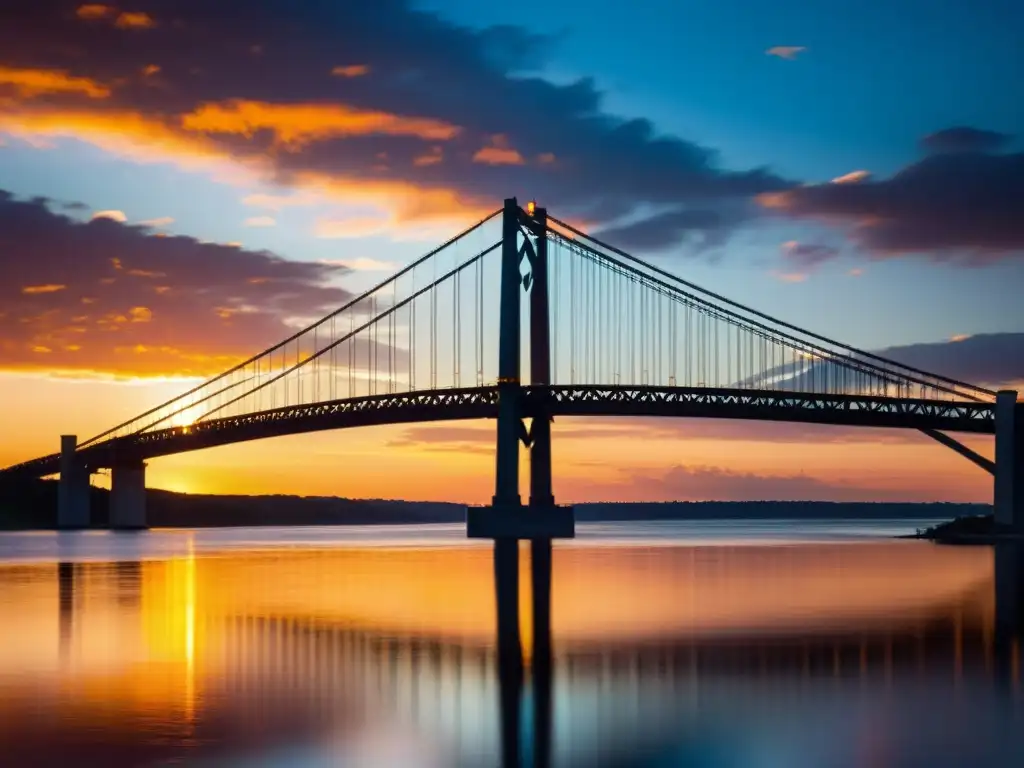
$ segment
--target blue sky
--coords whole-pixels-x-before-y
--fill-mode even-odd
[[[525,4],[478,3],[473,0],[430,0],[421,4],[470,25],[521,24],[553,36],[543,71],[560,78],[595,77],[607,91],[610,111],[650,117],[664,130],[703,140],[721,151],[724,162],[744,167],[764,164],[805,180],[826,180],[861,167],[889,175],[916,157],[919,137],[949,125],[976,125],[1007,133],[1019,132],[1024,124],[1024,102],[1014,97],[1024,65],[1019,33],[1024,24],[1024,6],[1011,0],[973,3],[920,0],[830,0],[725,0],[685,2],[654,0],[630,4],[608,0],[564,0],[544,4],[542,13]],[[808,49],[791,61],[764,57],[773,46],[801,46]]]

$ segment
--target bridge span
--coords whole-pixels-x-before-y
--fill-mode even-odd
[[[111,527],[145,528],[145,462],[161,456],[284,435],[372,425],[474,419],[496,420],[496,471],[493,504],[468,511],[468,535],[499,539],[573,536],[573,510],[555,503],[551,479],[551,422],[555,417],[627,416],[743,419],[919,430],[994,475],[993,494],[997,523],[1024,532],[1024,406],[1013,391],[995,392],[858,349],[744,306],[631,256],[530,204],[524,211],[513,197],[502,208],[342,307],[281,342],[175,398],[81,443],[72,434],[61,437],[61,450],[2,470],[0,479],[60,476],[58,525],[69,529],[89,525],[89,475],[103,468],[112,470]],[[983,457],[946,433],[994,434],[995,459]],[[519,494],[519,443],[529,447],[530,495],[525,504]]]

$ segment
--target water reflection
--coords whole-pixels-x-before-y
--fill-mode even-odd
[[[61,669],[66,668],[69,658],[73,627],[75,588],[75,564],[70,562],[59,562],[58,567],[58,585],[59,595],[58,599],[59,611],[59,642]]]
[[[1024,609],[1024,558],[1016,548],[943,548],[915,543],[721,547],[558,547],[540,542],[492,552],[489,548],[362,548],[260,552],[146,561],[0,566],[0,748],[10,765],[136,765],[201,758],[213,765],[255,765],[552,766],[653,765],[671,752],[670,765],[952,765],[1021,765],[1020,642]]]
[[[532,691],[533,713],[533,764],[539,768],[547,768],[551,763],[552,715],[553,694],[552,671],[553,654],[551,624],[552,544],[550,540],[531,541],[531,587],[533,616]]]
[[[553,663],[551,621],[552,561],[552,541],[536,540],[529,543],[530,565],[530,610],[532,631],[529,658],[524,660],[519,619],[519,558],[518,543],[510,541],[498,541],[494,548],[494,576],[497,622],[498,664],[502,767],[511,768],[526,765],[548,768],[551,763]],[[521,716],[524,709],[528,710],[528,738],[524,738]],[[529,690],[524,687],[524,667],[529,661]]]

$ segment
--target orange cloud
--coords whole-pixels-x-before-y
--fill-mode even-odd
[[[39,108],[27,105],[0,113],[0,130],[21,137],[69,137],[85,141],[114,154],[141,162],[158,162],[173,161],[186,168],[218,162],[226,166],[229,159],[226,153],[203,136],[186,134],[160,119],[149,118],[135,112],[116,110],[99,112],[71,109]],[[234,161],[233,166],[242,161]]]
[[[434,146],[427,152],[414,158],[413,164],[418,167],[423,167],[437,164],[443,161],[443,149],[439,146]]]
[[[129,313],[130,322],[137,323],[144,323],[148,322],[152,319],[153,315],[152,311],[148,308],[143,306],[138,306],[130,308]]]
[[[448,230],[448,235],[467,224],[488,214],[496,207],[493,200],[476,199],[451,188],[441,187],[424,187],[408,182],[393,180],[363,179],[350,179],[318,174],[305,173],[295,175],[295,184],[339,202],[356,206],[377,208],[386,217],[388,226],[396,228],[408,225],[435,225]]]
[[[775,46],[766,50],[766,55],[773,56],[787,60],[795,60],[797,55],[807,50],[805,46]]]
[[[758,203],[765,208],[783,210],[791,207],[791,201],[787,192],[770,192],[758,194],[755,198]]]
[[[142,74],[147,77],[158,73],[161,71],[161,67],[159,65],[152,64],[145,66],[142,70]]]
[[[127,217],[125,213],[119,210],[103,210],[95,212],[91,217],[91,220],[94,220],[104,218],[123,223],[127,221]]]
[[[856,170],[832,179],[832,183],[838,184],[855,183],[865,180],[871,176],[870,172],[863,170]]]
[[[338,77],[351,78],[365,76],[371,71],[369,65],[348,65],[346,66],[336,66],[331,70],[331,74]]]
[[[95,98],[110,92],[105,86],[60,72],[0,69],[0,78],[16,84],[23,99],[0,110],[0,131],[37,144],[52,138],[67,137],[85,141],[107,151],[138,162],[173,162],[186,169],[211,171],[219,181],[250,184],[273,177],[275,160],[262,140],[269,131],[276,145],[294,151],[318,139],[374,135],[410,136],[434,142],[451,140],[463,129],[449,122],[327,104],[277,104],[242,100],[208,103],[183,116],[151,115],[124,109],[96,110],[31,102],[28,97],[50,91],[80,92]],[[426,187],[419,183],[376,179],[320,171],[292,174],[292,186],[301,190],[288,201],[252,195],[249,203],[269,207],[330,201],[352,202],[380,209],[389,226],[440,226],[443,233],[491,211],[492,200],[477,201],[451,187]],[[224,143],[217,133],[258,139],[249,146],[236,142]],[[443,152],[438,146],[419,163],[434,164]],[[488,159],[505,139],[498,137],[491,153],[483,153]],[[516,159],[514,151],[505,161]]]
[[[537,159],[539,163],[547,165],[552,164],[556,162],[556,157],[554,153],[548,152],[538,154]]]
[[[114,13],[115,9],[113,7],[102,4],[82,4],[76,11],[76,16],[81,19],[92,20],[103,18]]]
[[[490,145],[479,150],[473,155],[473,162],[491,165],[524,165],[524,159],[520,153],[508,145],[508,139],[503,135],[499,134],[492,137]]]
[[[82,94],[94,99],[108,98],[111,90],[91,79],[72,76],[62,70],[34,69],[25,69],[0,66],[0,86],[10,86],[20,98],[30,98],[47,93],[75,93]]]
[[[154,19],[144,12],[123,12],[117,18],[115,24],[118,28],[126,29],[133,28],[150,28],[156,26]]]
[[[98,112],[26,106],[18,109],[0,113],[0,131],[20,137],[68,137],[88,142],[106,151],[139,162],[173,162],[188,170],[203,169],[228,182],[250,184],[272,177],[272,167],[267,156],[262,154],[232,154],[207,136],[182,130],[169,121],[146,117],[135,112],[116,110]],[[389,227],[436,225],[446,237],[460,227],[491,212],[494,200],[474,198],[449,187],[426,187],[406,181],[348,177],[323,173],[304,172],[292,175],[292,186],[299,192],[288,196],[254,194],[242,199],[247,204],[274,210],[291,205],[309,205],[332,201],[380,209]]]
[[[26,286],[21,289],[21,293],[28,295],[52,293],[65,290],[66,286],[62,284],[44,284],[42,285]]]
[[[233,100],[228,102],[207,104],[182,119],[182,126],[190,131],[241,135],[250,138],[259,130],[273,131],[279,144],[292,149],[297,149],[310,142],[327,138],[375,135],[412,136],[429,140],[448,140],[460,133],[458,127],[442,121],[426,118],[409,118],[387,113],[356,109],[342,105],[320,104],[275,104],[255,101]]]

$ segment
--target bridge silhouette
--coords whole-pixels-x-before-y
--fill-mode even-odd
[[[555,504],[551,474],[551,422],[555,416],[641,416],[726,418],[920,430],[994,475],[996,521],[1024,529],[1024,408],[1014,391],[995,391],[922,370],[837,341],[744,306],[640,260],[529,203],[524,210],[513,197],[499,209],[345,305],[258,354],[161,405],[80,443],[74,435],[61,436],[61,451],[6,468],[0,478],[37,478],[60,474],[58,524],[65,529],[89,525],[89,476],[102,469],[111,469],[110,525],[114,528],[145,528],[145,461],[161,456],[276,436],[371,425],[470,419],[496,419],[496,480],[492,505],[467,510],[468,535],[499,540],[573,536],[573,509]],[[957,441],[948,432],[996,435],[994,462]],[[525,504],[519,495],[519,442],[529,448],[530,497]]]

